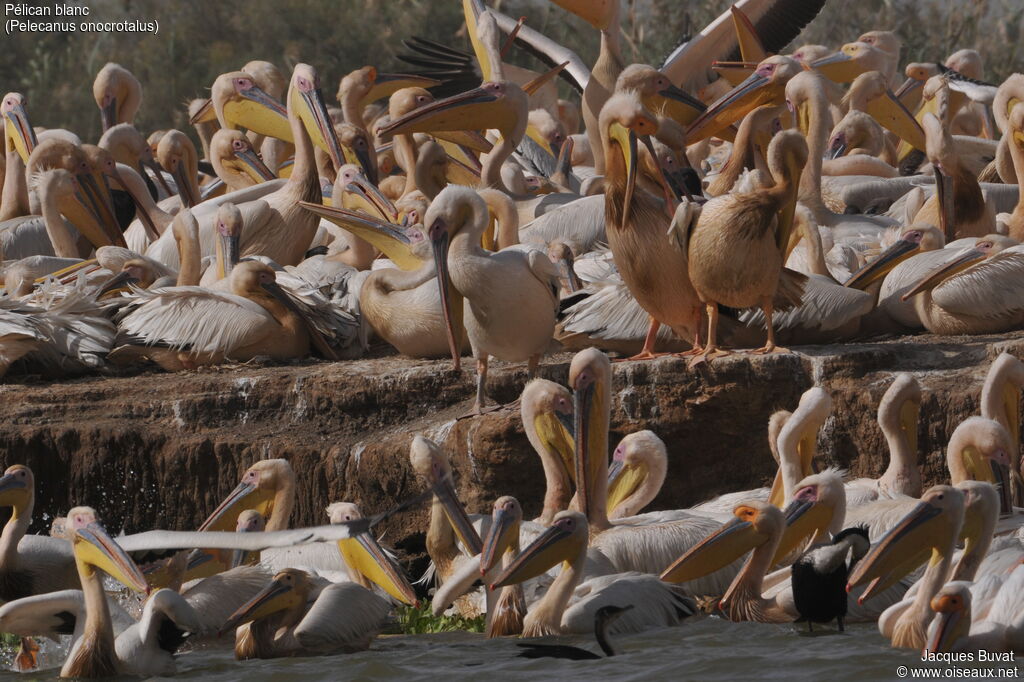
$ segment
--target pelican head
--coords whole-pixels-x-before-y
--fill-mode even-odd
[[[198,167],[198,156],[194,145],[185,134],[177,130],[170,130],[162,137],[157,146],[156,159],[159,164],[174,177],[179,191],[182,195],[183,203],[188,207],[193,207],[201,201],[201,197],[195,195],[196,175]]]
[[[930,606],[935,615],[928,629],[925,652],[935,653],[953,651],[959,639],[966,638],[969,634],[971,623],[971,609],[972,601],[969,581],[951,581],[943,586],[930,602]]]
[[[231,202],[224,202],[218,208],[215,218],[215,225],[218,237],[217,246],[217,264],[220,269],[219,278],[227,277],[240,260],[240,250],[241,236],[244,223],[241,212],[236,205]]]
[[[448,264],[448,249],[452,239],[467,226],[473,231],[482,232],[488,219],[488,209],[482,197],[470,188],[449,185],[436,196],[424,217],[424,225],[432,245],[436,271],[450,349],[456,370],[460,369],[461,341],[463,337],[462,314],[462,297],[452,284]],[[473,241],[479,243],[479,234]]]
[[[235,532],[241,533],[254,532],[261,532],[265,530],[266,526],[266,519],[258,510],[252,509],[244,509],[238,516],[235,528]],[[259,559],[259,554],[243,550],[234,550],[231,555],[230,567],[234,568],[249,563],[256,563]]]
[[[272,180],[276,177],[264,163],[248,139],[241,131],[222,128],[213,135],[210,145],[211,160],[216,164],[239,175],[243,175],[251,179],[252,183],[259,183]]]
[[[305,609],[314,585],[309,574],[300,569],[288,568],[277,573],[268,585],[234,612],[219,630],[221,635],[249,622],[263,619],[283,611],[287,612]]]
[[[0,113],[3,117],[5,142],[4,147],[5,152],[13,150],[17,151],[23,162],[27,164],[30,155],[38,143],[35,132],[29,121],[27,113],[27,99],[23,94],[15,92],[9,92],[4,95],[0,108]]]
[[[690,124],[707,108],[702,101],[673,84],[665,74],[646,64],[633,64],[625,68],[618,77],[615,88],[616,92],[634,91],[639,94],[645,107],[652,111],[660,111],[679,124],[686,125]]]
[[[788,56],[804,65],[808,65],[817,60],[833,54],[833,50],[823,45],[813,44],[806,44],[798,48]]]
[[[910,451],[917,454],[917,425],[922,397],[920,384],[910,373],[899,373],[886,391],[879,404],[877,420],[884,429],[895,432],[900,431],[908,441]]]
[[[712,573],[731,563],[753,549],[767,545],[774,550],[786,524],[785,516],[777,507],[761,501],[751,501],[736,506],[733,511],[734,518],[686,552],[661,574],[661,579],[668,582],[681,583]]]
[[[166,187],[153,153],[145,139],[134,126],[128,123],[122,123],[109,128],[100,139],[98,145],[110,152],[116,162],[125,164],[138,172],[143,177],[145,173],[144,167],[150,169],[154,174],[158,182]]]
[[[101,298],[113,293],[126,291],[127,285],[133,285],[147,290],[154,282],[156,278],[156,272],[146,260],[138,258],[133,258],[124,262],[119,272],[104,282],[97,292],[97,296]]]
[[[563,465],[565,477],[569,480],[574,480],[575,474],[574,458],[575,454],[573,414],[573,396],[566,388],[557,383],[542,379],[534,379],[525,386],[520,401],[523,422],[531,424],[540,441],[539,445],[548,451],[558,455],[557,460]]]
[[[194,125],[215,118],[222,128],[233,129],[243,127],[258,134],[291,140],[292,135],[288,125],[286,108],[280,102],[257,85],[255,79],[243,70],[222,74],[213,82],[210,99],[191,116],[190,123]]]
[[[101,114],[102,127],[104,132],[118,123],[131,122],[139,108],[142,97],[142,87],[136,77],[128,70],[116,63],[107,63],[98,73],[93,84],[93,96]]]
[[[947,449],[947,464],[953,485],[969,480],[988,482],[998,487],[1000,499],[1000,509],[1003,514],[1009,514],[1012,510],[1010,499],[1010,461],[1009,454],[1016,446],[1012,441],[1007,430],[996,421],[982,417],[969,417],[956,428],[951,436]]]
[[[834,159],[850,154],[855,150],[866,150],[873,155],[877,155],[881,148],[881,142],[883,134],[881,127],[873,117],[863,111],[851,110],[834,128],[828,142],[827,153],[827,158]]]
[[[842,46],[840,50],[829,56],[813,61],[809,66],[836,83],[847,83],[852,81],[860,74],[869,71],[884,71],[888,63],[893,57],[871,43],[856,41]]]
[[[15,518],[24,512],[29,503],[34,499],[34,476],[31,470],[25,465],[17,464],[7,468],[0,480],[0,506],[11,507]]]
[[[245,471],[239,483],[202,525],[199,530],[204,531],[232,530],[239,514],[246,509],[253,509],[266,518],[270,517],[273,512],[278,493],[287,490],[294,490],[295,476],[290,464],[285,459],[271,459],[256,462]],[[255,263],[247,263],[239,264],[236,271]]]
[[[100,569],[115,579],[137,592],[148,593],[150,588],[140,569],[121,547],[110,537],[101,524],[97,522],[94,510],[88,507],[74,507],[67,514],[67,525],[71,538],[73,552],[81,575],[85,578],[93,576],[96,569]]]
[[[922,224],[915,224],[903,228],[899,238],[874,259],[863,266],[848,279],[844,286],[862,290],[870,284],[882,278],[900,263],[912,256],[923,251],[934,250],[943,247],[945,240],[942,232],[934,226]]]
[[[757,107],[766,104],[778,105],[783,103],[785,86],[789,79],[803,71],[802,65],[793,58],[781,55],[775,55],[760,62],[754,72],[746,79],[708,107],[691,125],[687,132],[687,141],[691,143],[716,135]]]
[[[378,188],[365,174],[360,166],[353,164],[344,164],[339,170],[335,181],[332,203],[336,206],[341,206],[346,209],[362,212],[393,224],[398,221],[398,210],[388,197],[381,192]]]
[[[600,517],[606,513],[607,477],[607,448],[608,428],[611,406],[611,364],[606,354],[594,348],[588,348],[576,354],[571,362],[569,372],[569,387],[573,391],[574,409],[574,428],[576,452],[575,477],[579,509],[593,522],[601,522]]]
[[[525,133],[528,120],[528,97],[520,87],[510,82],[502,81],[489,81],[467,92],[427,103],[396,119],[392,117],[390,122],[378,129],[378,135],[389,135],[422,132],[476,130],[491,128],[499,130],[505,140],[520,140]]]
[[[606,102],[599,115],[599,128],[602,132],[606,161],[609,165],[607,176],[624,187],[625,191],[621,208],[614,203],[607,205],[609,218],[617,227],[626,228],[636,184],[638,164],[637,144],[638,136],[654,135],[658,130],[658,122],[655,116],[645,109],[636,92],[616,93]],[[622,211],[621,216],[613,215],[618,210]]]
[[[642,505],[638,505],[634,508],[630,507],[627,512],[616,512],[620,505],[635,494],[643,485],[655,493],[660,490],[666,475],[668,458],[665,443],[652,431],[644,430],[629,434],[623,438],[614,451],[608,473],[608,502],[609,518],[615,519],[639,511]],[[644,505],[651,500],[642,500]]]
[[[413,440],[410,447],[410,462],[415,472],[430,486],[434,488],[437,501],[441,504],[452,527],[460,542],[474,555],[482,551],[482,543],[476,530],[472,525],[463,506],[458,500],[448,459],[437,444],[418,434]]]
[[[862,603],[917,568],[928,556],[930,550],[933,564],[951,556],[954,543],[960,532],[965,501],[963,493],[955,487],[947,485],[937,485],[926,491],[917,505],[872,548],[856,566],[849,578],[848,590],[863,584],[869,584],[858,600]]]
[[[963,492],[965,501],[964,516],[959,538],[965,542],[964,556],[979,552],[987,552],[987,548],[999,518],[1001,498],[1000,493],[994,485],[983,481],[965,480],[956,484],[956,488]],[[961,565],[964,559],[962,555]]]
[[[582,559],[586,552],[589,535],[587,518],[581,512],[571,511],[562,511],[555,516],[551,525],[508,565],[489,587],[493,589],[523,582],[539,575],[560,562],[571,563]]]
[[[523,516],[522,508],[517,499],[511,496],[504,496],[495,501],[492,512],[492,519],[488,534],[484,542],[484,548],[480,558],[480,569],[481,575],[486,575],[498,562],[503,554],[510,550],[518,552],[520,526]]]
[[[338,549],[354,578],[368,588],[370,580],[379,586],[398,601],[411,605],[418,605],[418,601],[413,587],[393,556],[383,549],[370,532],[363,532],[353,537],[338,541]],[[357,504],[345,502],[337,502],[329,505],[326,510],[331,524],[338,524],[365,518]]]
[[[91,195],[83,185],[83,181],[62,168],[54,168],[32,175],[30,186],[40,194],[40,198],[51,196],[62,214],[95,246],[111,245],[107,231],[94,209],[90,199]]]
[[[343,106],[347,97],[353,98],[359,106],[365,106],[377,100],[392,96],[395,92],[404,88],[415,87],[425,88],[438,85],[439,81],[428,77],[409,74],[380,73],[374,66],[365,66],[354,70],[341,79],[337,94],[337,99]]]
[[[815,456],[818,432],[831,412],[832,404],[831,396],[823,387],[814,386],[803,393],[797,408],[793,413],[786,416],[783,424],[779,427],[776,442],[779,458],[779,468],[772,487],[768,501],[778,507],[782,507],[786,499],[793,492],[785,487],[787,477],[791,485],[814,472],[812,461]],[[770,432],[773,424],[769,422]]]
[[[251,60],[242,67],[241,71],[252,76],[257,85],[275,99],[282,99],[288,86],[287,79],[277,66],[270,62],[263,60]]]
[[[971,49],[961,49],[948,56],[944,64],[947,67],[953,69],[963,75],[976,80],[980,80],[983,76],[983,62],[981,54],[977,50]]]
[[[798,548],[805,539],[810,538],[810,545],[828,541],[828,534],[836,534],[841,530],[846,511],[846,498],[841,473],[835,469],[828,469],[823,472],[806,477],[798,483],[791,501],[784,511],[786,519],[786,527],[772,563],[777,563]]]

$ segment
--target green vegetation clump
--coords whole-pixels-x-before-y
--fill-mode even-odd
[[[485,617],[467,618],[457,614],[450,616],[446,615],[436,616],[432,614],[430,601],[425,601],[418,607],[402,605],[396,610],[397,618],[392,634],[422,634],[461,631],[480,633],[484,632],[485,626]]]

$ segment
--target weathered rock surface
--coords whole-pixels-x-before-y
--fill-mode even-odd
[[[210,513],[255,459],[285,457],[298,472],[299,494],[292,524],[322,524],[329,501],[358,501],[366,512],[376,512],[421,489],[407,461],[411,435],[420,431],[444,444],[452,459],[461,496],[472,512],[484,512],[501,493],[518,496],[529,519],[539,511],[544,486],[541,465],[523,435],[518,408],[456,421],[470,407],[475,378],[472,372],[454,373],[449,362],[390,357],[339,363],[311,363],[283,366],[234,366],[187,373],[88,378],[56,383],[23,382],[11,377],[0,388],[0,465],[23,462],[34,469],[38,484],[35,532],[50,525],[44,514],[62,513],[75,504],[92,504],[112,529],[194,528]],[[766,441],[767,418],[775,409],[794,409],[803,391],[816,383],[831,391],[835,408],[819,438],[820,464],[845,467],[853,476],[876,475],[885,467],[887,449],[875,419],[877,403],[896,371],[912,371],[924,389],[919,435],[922,469],[927,485],[946,479],[943,446],[960,420],[975,413],[987,366],[1003,349],[1024,356],[1024,333],[997,337],[917,337],[839,346],[805,346],[796,354],[727,357],[700,371],[688,371],[684,360],[672,357],[615,365],[612,447],[625,433],[649,427],[667,441],[670,457],[668,479],[652,509],[685,507],[721,493],[765,484],[775,472]],[[423,509],[402,514],[387,524],[387,541],[412,552],[420,549],[428,512]],[[491,395],[504,402],[515,400],[526,380],[525,368],[495,363],[490,379]],[[571,354],[548,357],[541,375],[565,383]]]

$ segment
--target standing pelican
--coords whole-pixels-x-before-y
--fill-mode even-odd
[[[696,348],[700,319],[699,303],[688,273],[688,261],[684,249],[670,241],[666,234],[670,222],[668,206],[662,199],[636,188],[637,164],[637,135],[652,135],[659,129],[656,119],[643,109],[635,93],[620,93],[610,98],[601,113],[600,128],[607,166],[605,188],[605,219],[608,241],[618,269],[631,294],[650,317],[649,330],[638,359],[653,357],[657,330],[663,324],[669,326],[681,340],[693,339]]]
[[[709,320],[708,343],[695,360],[711,358],[727,353],[717,348],[718,304],[741,308],[759,305],[764,312],[767,328],[767,344],[756,352],[769,353],[781,350],[775,344],[772,315],[775,308],[798,303],[802,292],[803,276],[783,270],[783,261],[788,248],[801,172],[807,158],[807,146],[797,132],[787,131],[775,136],[768,148],[768,160],[774,181],[773,187],[746,193],[734,193],[711,200],[702,209],[689,241],[688,263],[694,287],[707,309]]]
[[[552,340],[558,301],[558,271],[545,253],[534,251],[506,250],[491,254],[480,247],[481,236],[487,224],[488,212],[486,202],[474,191],[465,187],[449,186],[440,193],[431,204],[424,219],[434,249],[439,285],[449,336],[450,348],[457,367],[460,349],[457,344],[463,321],[477,364],[478,375],[476,399],[473,410],[479,413],[486,400],[485,386],[489,356],[511,361],[528,360],[531,376]],[[449,282],[468,303],[462,322],[453,318]]]

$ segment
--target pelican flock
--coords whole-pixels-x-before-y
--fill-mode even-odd
[[[1024,367],[1013,348],[968,361],[988,369],[976,416],[935,415],[930,372],[894,372],[875,410],[888,451],[882,466],[855,479],[817,448],[836,437],[836,421],[873,423],[873,414],[846,414],[818,373],[799,400],[755,425],[738,409],[716,441],[721,470],[704,475],[647,421],[623,377],[652,377],[669,364],[707,388],[736,368],[801,362],[801,347],[824,343],[835,356],[878,338],[927,334],[952,356],[970,334],[1006,339],[1024,324],[1024,73],[986,83],[982,51],[962,49],[945,58],[897,31],[869,30],[845,45],[799,45],[799,37],[825,0],[740,0],[656,65],[629,64],[624,2],[553,0],[552,17],[575,14],[598,33],[600,52],[592,65],[544,34],[536,2],[518,22],[481,0],[461,0],[469,52],[451,36],[406,37],[408,74],[361,63],[339,75],[289,57],[290,72],[269,61],[214,65],[219,73],[158,131],[135,127],[148,88],[125,65],[107,63],[91,85],[101,127],[91,131],[44,128],[46,96],[9,91],[0,101],[4,143],[0,184],[0,379],[9,382],[134,375],[148,371],[213,373],[216,365],[332,362],[342,368],[367,354],[396,368],[429,367],[440,376],[462,373],[466,353],[475,359],[475,393],[461,396],[464,414],[438,431],[420,422],[400,425],[406,441],[391,457],[404,476],[397,507],[333,499],[323,525],[292,528],[319,476],[284,458],[249,461],[236,486],[198,529],[111,533],[99,521],[112,511],[82,506],[73,483],[57,492],[51,467],[25,466],[26,453],[1,445],[0,506],[10,511],[0,536],[0,630],[21,642],[12,666],[21,671],[58,666],[60,677],[168,676],[201,648],[232,648],[241,677],[262,659],[378,651],[381,633],[396,632],[396,615],[424,608],[476,622],[489,639],[594,634],[607,657],[631,653],[608,636],[678,627],[680,648],[700,619],[802,624],[784,632],[857,627],[923,656],[954,653],[1024,654],[1024,478],[1020,450]],[[510,456],[517,475],[489,500],[457,486],[448,430],[496,423],[495,411],[533,446],[544,480],[524,481],[529,450]],[[659,509],[674,482],[749,468],[751,454],[730,449],[729,436],[764,427],[777,475],[753,490],[708,489],[687,508]],[[430,562],[423,580],[410,580],[409,548],[374,531],[395,513],[429,504],[429,521],[416,535]],[[526,658],[602,659],[589,650],[532,641],[518,655]],[[513,403],[496,389],[492,367],[525,364],[527,379]],[[919,435],[949,434],[943,461],[925,461]],[[867,380],[853,371],[841,390],[868,393]],[[904,40],[933,61],[904,64]],[[28,532],[41,519],[53,519],[49,536]],[[687,407],[669,418],[699,421]],[[489,478],[472,462],[475,485]],[[338,82],[336,108],[325,95]]]

